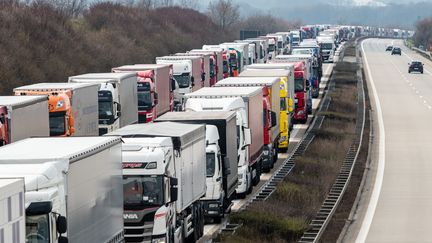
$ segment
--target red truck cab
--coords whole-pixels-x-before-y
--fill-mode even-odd
[[[138,107],[139,123],[148,123],[153,121],[156,117],[157,112],[156,111],[156,106],[158,103],[158,95],[155,90],[154,75],[154,70],[148,70],[142,71],[137,72],[138,79],[137,82]]]
[[[296,62],[295,65],[294,69],[295,69],[294,73],[295,83],[295,107],[294,120],[302,123],[306,123],[308,116],[307,107],[306,86],[305,71],[305,67],[303,62]]]

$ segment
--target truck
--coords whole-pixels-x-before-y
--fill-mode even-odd
[[[215,73],[214,66],[215,65],[211,65],[210,61],[211,57],[211,54],[193,53],[177,53],[173,55],[175,56],[188,57],[199,57],[201,62],[201,66],[202,72],[201,76],[204,81],[203,87],[208,87],[212,86],[212,80],[211,73]]]
[[[137,76],[137,88],[138,110],[138,123],[145,123],[152,122],[157,117],[169,111],[173,111],[174,107],[174,93],[178,85],[173,77],[173,66],[168,64],[137,64],[133,65],[128,65],[117,67],[112,69],[112,72],[136,72]]]
[[[247,39],[245,40],[237,40],[234,42],[247,42],[250,44],[254,44],[255,51],[254,52],[254,58],[255,62],[252,63],[264,63],[264,48],[263,41],[256,39]]]
[[[16,96],[48,95],[49,125],[50,136],[98,136],[98,103],[97,99],[98,91],[98,86],[93,84],[50,83],[39,83],[30,85],[18,87],[13,90]]]
[[[138,122],[138,107],[137,84],[137,77],[136,73],[127,72],[125,73],[90,73],[69,77],[69,83],[84,83],[97,84],[99,87],[98,93],[99,135],[100,136],[124,126]]]
[[[280,129],[279,125],[280,115],[280,77],[239,77],[237,78],[230,78],[222,80],[216,86],[223,87],[262,87],[263,91],[263,106],[266,111],[265,116],[266,117],[263,129],[264,139],[263,137],[264,147],[262,161],[262,168],[264,172],[269,172],[276,162],[278,158],[278,151],[280,135]]]
[[[295,66],[295,72],[297,71],[297,77],[301,76],[304,80],[305,78],[306,86],[305,94],[306,104],[306,110],[308,114],[312,114],[312,99],[313,101],[312,94],[312,86],[311,82],[312,78],[312,72],[311,55],[280,55],[275,58],[274,62],[277,63],[281,62],[282,63],[295,63],[300,62],[303,64]],[[318,89],[320,88],[315,88]],[[297,70],[296,69],[297,66]]]
[[[206,193],[206,158],[205,125],[176,123],[172,122],[157,122],[155,123],[137,124],[124,127],[109,134],[106,136],[121,136],[123,142],[122,155],[123,179],[124,223],[125,236],[126,242],[183,242],[185,238],[193,243],[203,235],[204,227],[204,210],[201,199]]]
[[[272,60],[278,53],[277,38],[277,37],[264,36],[260,36],[259,38],[268,40],[268,51],[267,49],[268,56],[268,60]]]
[[[290,31],[291,46],[294,47],[294,46],[298,46],[299,44],[302,40],[300,33],[300,31],[298,30],[293,30],[295,31]]]
[[[183,104],[183,96],[186,94],[204,87],[204,81],[203,72],[201,64],[201,57],[193,57],[171,56],[165,56],[163,57],[156,57],[156,64],[168,64],[173,65],[173,77],[177,82],[179,86],[179,94],[181,98],[180,103]]]
[[[25,229],[26,230],[25,220],[25,216],[24,191],[24,180],[21,178],[12,178],[8,179],[4,178],[0,178],[0,243],[26,243]]]
[[[261,159],[264,145],[263,142],[264,137],[263,130],[264,125],[263,122],[264,113],[262,108],[263,106],[262,96],[263,98],[263,92],[261,87],[214,87],[210,88],[205,88],[187,95],[186,108],[187,111],[211,110],[232,110],[237,112],[237,134],[240,134],[239,138],[243,137],[243,145],[239,147],[238,154],[238,165],[239,183],[236,192],[237,196],[243,198],[252,191],[252,186],[258,184],[260,180],[261,170]],[[240,104],[239,100],[233,98],[241,98],[244,102]]]
[[[213,65],[215,67],[210,69],[213,70],[214,74],[211,70],[210,72],[210,77],[211,79],[210,86],[212,86],[218,81],[224,78],[224,70],[225,66],[223,66],[228,64],[226,63],[224,64],[223,54],[224,54],[223,50],[221,49],[206,50],[202,49],[193,49],[188,52],[188,53],[195,54],[211,54],[210,63],[211,67]]]
[[[312,98],[318,98],[319,94],[319,78],[320,80],[319,73],[319,68],[317,65],[317,61],[313,53],[310,54],[285,55],[282,55],[278,57],[277,58],[284,61],[294,62],[303,61],[305,64],[305,70],[306,68],[305,76],[310,85],[310,90],[309,88],[310,94],[309,100],[310,106],[309,104],[308,111],[310,115],[312,112]]]
[[[323,62],[328,62],[332,63],[334,60],[334,56],[336,49],[336,44],[333,36],[321,36],[321,35],[317,37],[317,41],[319,44],[322,51],[322,54]]]
[[[230,75],[231,69],[230,71],[229,55],[228,50],[218,45],[203,45],[201,49],[206,50],[220,52],[222,53],[222,68],[223,78],[229,77]],[[223,79],[219,79],[218,77],[218,81],[219,80]]]
[[[272,63],[250,65],[245,69],[248,70],[257,70],[255,71],[262,70],[270,69],[273,70],[285,70],[290,72],[290,75],[288,77],[288,89],[287,94],[289,110],[294,109],[290,114],[289,112],[289,131],[293,130],[294,119],[295,103],[289,103],[291,98],[292,102],[296,101],[295,100],[295,95],[294,68],[294,64],[290,63],[284,63],[280,62],[280,63],[270,62]],[[281,98],[283,97],[281,94]]]
[[[232,135],[237,133],[236,120],[236,112],[232,111],[202,111],[198,112],[169,112],[159,118],[155,121],[160,122],[168,121],[195,124],[206,124],[206,165],[207,171],[206,176],[206,182],[207,188],[205,196],[201,199],[204,209],[204,216],[208,219],[213,219],[216,223],[221,221],[225,213],[231,212],[232,202],[235,196],[235,191],[238,184],[237,157],[237,150],[239,146],[237,137]]]
[[[269,34],[266,36],[276,38],[275,47],[276,45],[277,51],[275,54],[276,55],[280,55],[285,53],[286,47],[286,39],[285,35],[281,34]]]
[[[0,146],[2,146],[27,138],[34,136],[49,136],[50,132],[49,122],[48,101],[48,96],[0,96]]]
[[[248,68],[240,74],[240,77],[280,77],[280,82],[279,86],[280,90],[280,118],[279,122],[280,128],[280,134],[278,146],[278,149],[283,152],[286,152],[288,148],[290,135],[290,127],[294,126],[290,123],[294,122],[291,118],[294,112],[294,72],[290,70],[280,69],[250,69]]]
[[[239,74],[243,69],[245,65],[247,65],[249,58],[249,45],[250,44],[246,43],[226,42],[221,44],[220,45],[220,46],[228,50],[235,51],[237,52],[237,56],[238,64],[237,68]]]
[[[121,139],[114,137],[47,137],[43,138],[28,138],[0,148],[0,179],[17,178],[24,178],[25,188],[25,210],[26,242],[46,242],[50,243],[81,242],[101,242],[110,243],[123,241],[123,220],[121,150]]]

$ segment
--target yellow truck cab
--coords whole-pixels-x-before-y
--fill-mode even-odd
[[[294,94],[294,81],[293,72],[289,72],[291,70],[281,69],[260,68],[265,65],[269,67],[271,64],[258,65],[258,66],[254,65],[246,66],[246,70],[245,70],[238,76],[243,77],[280,77],[280,129],[280,135],[278,147],[281,152],[286,152],[288,148],[289,142],[290,132],[292,129],[292,118],[294,110],[294,102],[293,98]],[[257,69],[253,68],[256,66]]]

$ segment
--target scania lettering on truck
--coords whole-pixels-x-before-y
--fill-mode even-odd
[[[115,68],[112,69],[113,72],[137,72],[137,87],[138,109],[138,123],[146,123],[151,122],[159,116],[174,109],[174,93],[177,86],[176,82],[173,78],[173,65],[153,64],[138,64],[134,65],[128,65]]]
[[[279,87],[280,91],[280,121],[279,119],[280,133],[278,148],[281,152],[286,152],[288,148],[290,134],[289,129],[292,125],[292,121],[290,117],[294,112],[294,72],[290,72],[289,70],[279,69],[250,69],[248,68],[240,74],[240,77],[279,77],[280,79]],[[288,94],[289,94],[292,89],[293,96],[291,99]]]
[[[201,57],[193,57],[171,56],[164,56],[162,57],[156,57],[156,64],[169,64],[173,65],[173,73],[174,79],[178,82],[179,88],[179,93],[182,99],[179,103],[183,104],[183,96],[188,93],[192,92],[201,88],[204,87],[204,80],[202,74]]]
[[[48,97],[44,95],[42,96],[0,96],[0,146],[1,146],[27,138],[34,136],[49,136],[50,132],[49,124]]]
[[[137,86],[137,77],[136,73],[90,73],[71,77],[69,77],[69,83],[85,83],[98,84],[99,86],[98,96],[99,124],[99,136],[115,130],[121,127],[138,122],[138,109]]]
[[[24,191],[24,181],[22,178],[8,179],[0,178],[0,243],[26,243],[26,235],[25,214]]]
[[[121,139],[114,137],[78,137],[56,138],[49,137],[45,138],[28,138],[0,148],[0,178],[24,178],[25,188],[25,210],[26,242],[65,243],[67,239],[71,242],[97,242],[106,243],[123,242],[123,211],[122,196]]]
[[[15,95],[48,95],[49,120],[50,136],[98,136],[97,120],[98,112],[97,94],[98,86],[93,84],[50,83],[39,83],[37,84],[29,85],[16,88],[14,90]]]
[[[202,54],[182,53],[177,53],[173,55],[175,56],[186,57],[196,57],[200,58],[201,64],[201,78],[203,81],[204,82],[203,87],[210,87],[211,85],[211,79],[210,74],[212,71],[210,70],[214,67],[210,64],[211,55],[209,54]]]
[[[222,80],[216,86],[227,87],[262,87],[263,91],[263,107],[266,111],[265,115],[266,117],[265,121],[266,121],[263,132],[264,134],[264,148],[262,160],[262,169],[267,172],[272,168],[278,157],[278,152],[280,133],[279,123],[280,115],[280,77],[240,77],[236,78],[230,78]]]
[[[158,122],[168,121],[195,124],[206,124],[206,160],[207,176],[206,180],[207,188],[205,196],[201,198],[204,208],[204,214],[206,218],[214,219],[215,222],[220,222],[224,215],[230,211],[235,194],[235,190],[238,184],[237,159],[237,150],[240,145],[237,137],[232,135],[237,133],[236,122],[236,113],[233,111],[203,111],[199,112],[173,112],[167,113],[156,120]]]
[[[120,129],[110,134],[114,136],[121,136],[123,141],[123,163],[124,215],[124,225],[126,242],[182,242],[184,238],[195,243],[203,234],[204,228],[204,212],[203,205],[200,199],[206,194],[206,158],[205,125],[164,122],[152,123],[131,125]]]
[[[224,64],[223,61],[223,50],[221,49],[206,50],[202,49],[194,49],[190,51],[187,53],[196,54],[209,54],[210,56],[210,86],[212,86],[218,81],[222,79],[224,74],[223,69]]]
[[[244,197],[252,191],[252,185],[256,185],[260,182],[261,168],[261,159],[263,151],[263,126],[264,128],[263,119],[264,115],[263,110],[263,100],[262,102],[263,93],[261,87],[214,87],[210,88],[205,88],[187,95],[186,108],[187,111],[214,110],[229,110],[236,111],[237,115],[237,137],[243,145],[238,148],[238,167],[239,183],[237,187],[236,192],[239,197]],[[243,103],[239,102],[237,98],[241,98]]]
[[[293,111],[288,114],[289,116],[289,131],[293,130],[294,119],[295,105],[294,100],[295,102],[295,93],[294,88],[295,90],[294,79],[294,64],[288,63],[269,63],[265,64],[258,64],[250,65],[246,67],[246,70],[256,70],[257,73],[260,70],[264,70],[268,69],[273,70],[285,70],[290,72],[289,76],[288,77],[288,89],[286,97],[288,98],[288,110],[292,110]],[[281,101],[283,96],[285,95],[281,93]],[[293,103],[290,103],[290,99],[291,99]],[[275,75],[271,75],[269,76],[273,76]]]

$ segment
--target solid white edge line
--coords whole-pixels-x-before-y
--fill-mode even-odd
[[[378,119],[378,125],[379,139],[378,144],[379,148],[378,157],[378,163],[377,172],[373,189],[371,197],[358,235],[357,234],[356,243],[360,243],[365,242],[371,226],[378,202],[382,186],[384,174],[385,164],[385,132],[382,111],[378,95],[369,65],[366,53],[364,50],[364,40],[361,44],[361,47],[367,70],[368,77],[374,97],[377,117]]]

